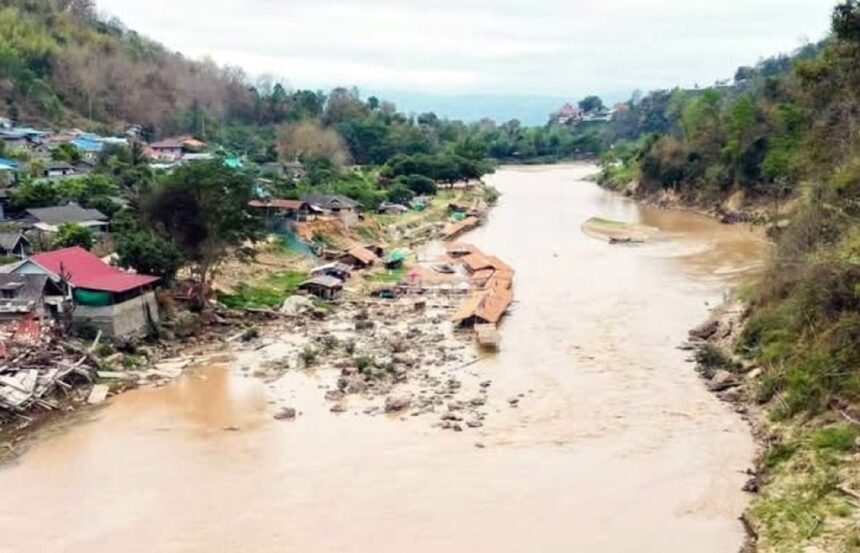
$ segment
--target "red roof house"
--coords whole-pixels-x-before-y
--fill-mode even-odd
[[[18,269],[31,263],[41,268],[55,280],[66,279],[74,288],[78,288],[115,293],[125,293],[157,282],[160,278],[152,276],[132,274],[105,263],[92,253],[80,247],[73,247],[34,255],[20,264],[14,272],[32,272]]]
[[[62,296],[51,299],[52,311],[57,314],[65,312],[67,302],[73,303],[72,322],[79,327],[97,328],[110,338],[145,335],[150,332],[159,319],[158,306],[154,291],[149,287],[160,279],[155,276],[132,274],[105,263],[96,256],[79,246],[37,254],[18,263],[11,272],[17,274],[45,274],[53,283],[67,282],[70,289],[62,290]]]

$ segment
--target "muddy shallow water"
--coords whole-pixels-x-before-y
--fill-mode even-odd
[[[495,402],[484,428],[455,434],[432,428],[427,420],[367,416],[358,411],[336,416],[329,413],[314,375],[294,372],[274,387],[223,366],[201,369],[165,388],[132,392],[115,399],[84,424],[44,438],[17,463],[0,470],[0,552],[101,552],[468,551],[735,552],[744,538],[738,518],[748,500],[740,490],[754,451],[747,425],[706,391],[677,346],[730,286],[756,267],[764,252],[763,243],[744,228],[723,226],[693,214],[645,209],[582,180],[594,167],[573,165],[501,170],[489,180],[505,194],[485,226],[465,238],[517,268],[516,305],[502,328],[502,353],[469,369],[494,382],[489,395]],[[663,239],[638,247],[612,246],[585,236],[579,226],[594,215],[661,228]],[[294,422],[274,421],[272,401],[297,407],[303,414]],[[506,398],[525,393],[518,409],[508,408]]]

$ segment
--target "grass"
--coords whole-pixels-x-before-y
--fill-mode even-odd
[[[246,308],[278,308],[286,298],[296,293],[299,284],[309,278],[308,272],[287,271],[273,275],[252,284],[240,284],[233,294],[219,293],[218,300],[226,306],[233,309]]]
[[[857,534],[845,531],[845,522],[856,516],[857,509],[836,489],[842,482],[850,481],[854,454],[857,450],[857,439],[860,434],[856,428],[845,424],[837,424],[816,428],[807,421],[797,424],[793,421],[779,431],[785,435],[782,442],[770,448],[762,462],[765,485],[750,507],[750,515],[761,535],[760,551],[804,551],[804,547],[813,543],[827,551],[858,551]]]
[[[362,277],[367,281],[373,283],[388,283],[392,284],[400,282],[406,275],[408,270],[404,265],[396,269],[384,269],[384,270],[366,274]]]

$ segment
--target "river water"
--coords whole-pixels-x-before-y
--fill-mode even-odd
[[[480,431],[442,432],[421,418],[407,421],[349,413],[340,417],[328,413],[314,376],[296,375],[290,381],[289,400],[304,413],[292,424],[272,420],[271,387],[222,366],[203,369],[164,388],[133,391],[117,398],[86,421],[42,437],[17,463],[0,469],[0,552],[418,552],[455,551],[736,552],[744,537],[738,518],[748,500],[740,490],[754,452],[748,428],[729,408],[707,393],[677,345],[723,293],[757,265],[764,253],[763,243],[745,228],[724,226],[694,214],[646,209],[583,181],[593,165],[503,169],[489,179],[505,194],[487,224],[466,238],[517,268],[516,304],[502,328],[503,350],[473,369],[493,380],[490,396],[499,403]],[[579,226],[594,215],[641,223],[662,229],[664,238],[638,247],[612,246],[585,236]],[[523,393],[519,409],[508,408],[506,398]]]

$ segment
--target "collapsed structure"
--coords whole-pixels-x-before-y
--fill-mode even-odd
[[[469,328],[490,325],[494,327],[501,321],[513,302],[513,280],[515,272],[511,267],[495,256],[488,256],[471,244],[451,243],[446,248],[450,262],[461,264],[470,275],[471,293],[461,304],[452,319],[456,326]],[[496,341],[494,336],[486,341]],[[484,329],[484,334],[489,336],[491,334]]]

